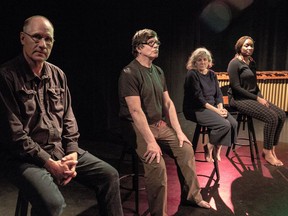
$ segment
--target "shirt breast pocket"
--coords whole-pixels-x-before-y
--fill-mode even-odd
[[[33,114],[35,112],[36,108],[36,99],[35,101],[36,95],[36,91],[29,89],[20,89],[18,92],[18,96],[20,100],[23,103],[19,105],[21,106],[22,104],[27,115]]]
[[[63,111],[64,109],[64,89],[62,88],[49,88],[47,91],[49,98],[50,107],[51,111],[56,112]]]

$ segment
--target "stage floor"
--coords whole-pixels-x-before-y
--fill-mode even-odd
[[[164,155],[167,167],[168,179],[168,214],[179,216],[204,216],[208,215],[227,216],[233,215],[240,216],[288,216],[288,120],[286,120],[277,149],[278,157],[284,162],[284,166],[280,167],[274,167],[267,164],[261,155],[262,151],[263,135],[263,123],[254,120],[254,123],[260,158],[251,161],[249,148],[245,147],[236,147],[236,153],[231,151],[229,159],[225,155],[227,148],[222,147],[222,160],[219,164],[220,176],[220,180],[216,182],[216,177],[213,173],[214,167],[213,163],[208,163],[204,161],[203,146],[199,143],[195,156],[198,176],[202,191],[203,198],[211,203],[212,208],[208,210],[190,206],[179,206],[180,198],[180,189],[174,160]],[[63,216],[88,216],[97,215],[97,204],[92,191],[76,183],[72,183],[60,189],[62,190],[66,200],[67,206],[64,211]],[[117,137],[113,140],[114,133],[108,135],[107,140],[102,137],[95,141],[81,141],[80,145],[92,153],[116,167],[118,165],[122,147],[117,141]],[[14,215],[18,190],[1,176],[0,181],[0,216],[10,216]],[[134,195],[129,196],[129,192],[122,189],[121,193],[124,211],[125,215],[134,215]],[[183,130],[191,140],[194,133],[195,123],[190,122],[185,120],[182,114],[178,114]],[[140,215],[149,215],[147,212],[148,207],[145,190],[141,190],[139,195],[140,203]],[[125,175],[129,170],[131,164],[128,157],[121,166],[120,175]],[[239,137],[246,135],[246,132],[241,131]],[[140,177],[140,183],[143,187],[143,179]]]

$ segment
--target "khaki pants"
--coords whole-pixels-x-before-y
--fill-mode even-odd
[[[187,200],[196,203],[200,202],[202,199],[200,192],[200,188],[196,173],[194,153],[191,145],[186,143],[180,149],[178,139],[174,130],[168,126],[165,122],[161,121],[162,122],[149,126],[163,153],[165,152],[170,156],[175,159],[177,167],[178,175],[181,187],[181,201],[185,201]],[[136,151],[144,166],[146,188],[148,196],[149,209],[152,216],[167,216],[167,179],[166,166],[163,157],[161,158],[160,163],[156,163],[155,159],[151,164],[145,163],[145,159],[143,156],[147,149],[147,145],[140,133],[133,123],[132,123],[136,136]]]

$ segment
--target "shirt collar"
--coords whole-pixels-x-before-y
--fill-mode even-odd
[[[23,65],[23,70],[22,70],[24,74],[26,81],[30,81],[36,78],[37,79],[38,79],[40,78],[36,75],[34,73],[31,69],[23,54],[21,54],[19,58],[21,65]],[[44,62],[42,70],[43,74],[41,78],[42,79],[48,79],[49,77],[47,73],[46,66],[46,62]]]

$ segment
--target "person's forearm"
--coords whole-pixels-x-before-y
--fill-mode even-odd
[[[218,104],[217,105],[218,110],[219,109],[223,109],[223,105],[224,104],[220,103]]]
[[[215,112],[217,113],[218,109],[210,104],[208,103],[206,103],[205,106],[205,108]]]
[[[0,121],[4,127],[1,127],[1,133],[6,135],[0,137],[0,143],[10,143],[4,147],[15,154],[22,155],[28,155],[43,166],[50,157],[50,155],[44,150],[41,147],[36,141],[34,141],[23,125],[22,120],[19,103],[17,103],[17,99],[13,93],[15,90],[12,88],[13,84],[7,81],[10,80],[4,77],[5,76],[0,76],[0,111]]]
[[[143,137],[147,144],[153,143],[156,141],[154,136],[149,127],[149,125],[145,115],[143,111],[141,110],[137,111],[133,111],[131,114],[133,121],[136,127],[139,131],[140,133]]]
[[[181,132],[182,132],[182,131],[177,115],[176,109],[173,102],[169,102],[166,106],[167,107],[166,116],[169,120],[172,128],[176,131],[177,134]]]

